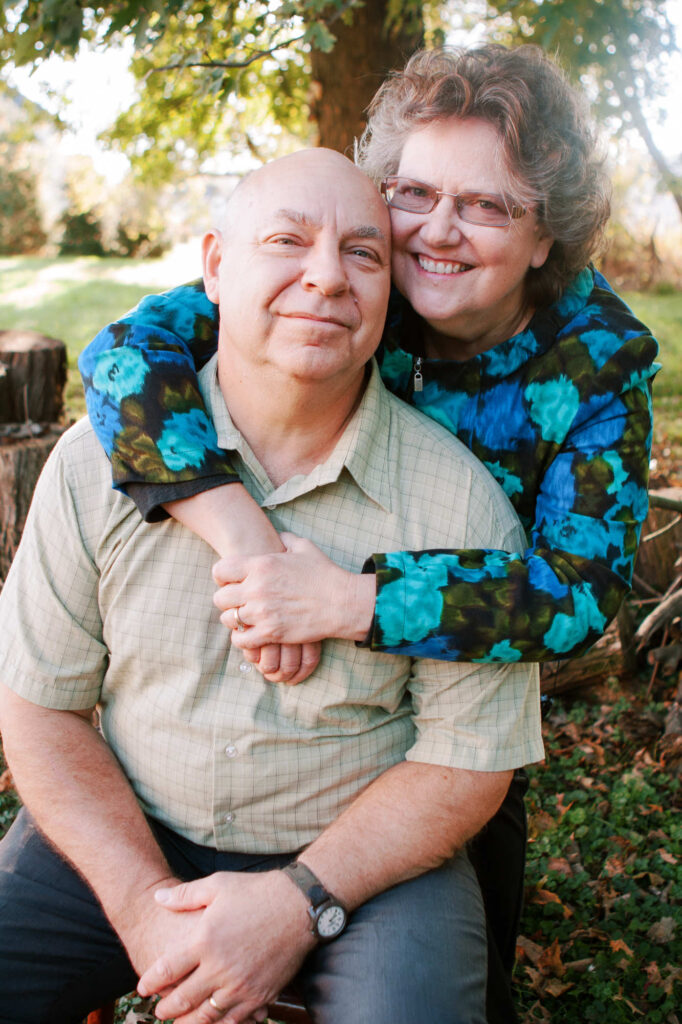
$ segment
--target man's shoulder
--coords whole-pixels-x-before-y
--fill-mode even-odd
[[[77,512],[98,508],[109,510],[116,501],[129,501],[125,497],[113,489],[110,463],[86,415],[66,430],[55,445],[42,474],[41,487],[56,488],[69,490]]]

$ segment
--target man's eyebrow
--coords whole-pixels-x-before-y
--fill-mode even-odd
[[[275,211],[275,216],[285,219],[302,226],[319,226],[319,220],[301,211],[288,208],[281,208]],[[383,241],[387,241],[386,234],[377,227],[373,225],[359,225],[345,232],[345,237],[354,238],[375,239]]]

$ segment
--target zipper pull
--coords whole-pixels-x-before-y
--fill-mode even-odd
[[[423,376],[421,371],[422,361],[422,357],[417,357],[414,364],[413,387],[414,392],[422,392],[423,388]]]

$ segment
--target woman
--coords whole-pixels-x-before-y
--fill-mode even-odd
[[[629,587],[641,525],[646,513],[655,340],[590,265],[609,213],[606,185],[580,103],[556,67],[535,48],[486,46],[470,51],[417,53],[401,74],[390,77],[375,96],[358,162],[379,182],[392,212],[394,293],[378,360],[388,387],[452,430],[485,463],[510,497],[530,538],[524,557],[493,551],[374,553],[366,566],[375,578],[349,581],[309,545],[295,544],[277,559],[225,559],[217,569],[225,624],[251,627],[233,635],[240,646],[313,641],[329,635],[359,639],[377,650],[454,660],[539,660],[576,655],[600,637]],[[260,512],[249,508],[241,486],[218,487],[235,478],[205,416],[192,370],[215,348],[216,312],[196,285],[144,302],[126,320],[105,330],[81,358],[91,416],[113,461],[116,486],[131,488],[149,518],[165,503],[220,551],[254,552],[277,549]],[[523,818],[518,785],[473,852],[497,949],[507,972],[511,967],[521,894]],[[489,1002],[489,1018],[510,1021],[514,1011]]]

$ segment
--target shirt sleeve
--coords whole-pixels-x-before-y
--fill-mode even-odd
[[[434,553],[426,574],[413,553],[375,554],[368,566],[377,572],[376,614],[367,643],[373,650],[429,657],[437,645],[440,657],[464,661],[502,662],[555,660],[580,655],[602,635],[629,589],[641,528],[648,509],[647,484],[652,432],[651,359],[638,370],[638,339],[632,339],[618,352],[618,359],[602,367],[589,401],[584,402],[543,476],[536,500],[534,521],[529,532],[529,546],[520,557],[500,551],[467,550]],[[442,607],[439,624],[427,634],[414,638],[409,625],[433,584],[430,575],[441,581]]]
[[[81,710],[96,706],[108,660],[98,602],[99,573],[92,555],[83,539],[64,454],[67,442],[62,438],[46,465],[37,485],[20,545],[0,595],[0,680],[13,691],[35,704],[59,710]]]
[[[103,329],[81,354],[79,364],[91,423],[112,464],[113,486],[126,492],[130,484],[137,484],[133,497],[147,520],[165,517],[159,501],[171,501],[226,483],[240,481],[227,452],[220,448],[199,388],[197,372],[217,348],[218,309],[206,296],[201,281],[159,295],[146,297],[129,315]],[[147,485],[164,487],[159,494],[147,493]]]

